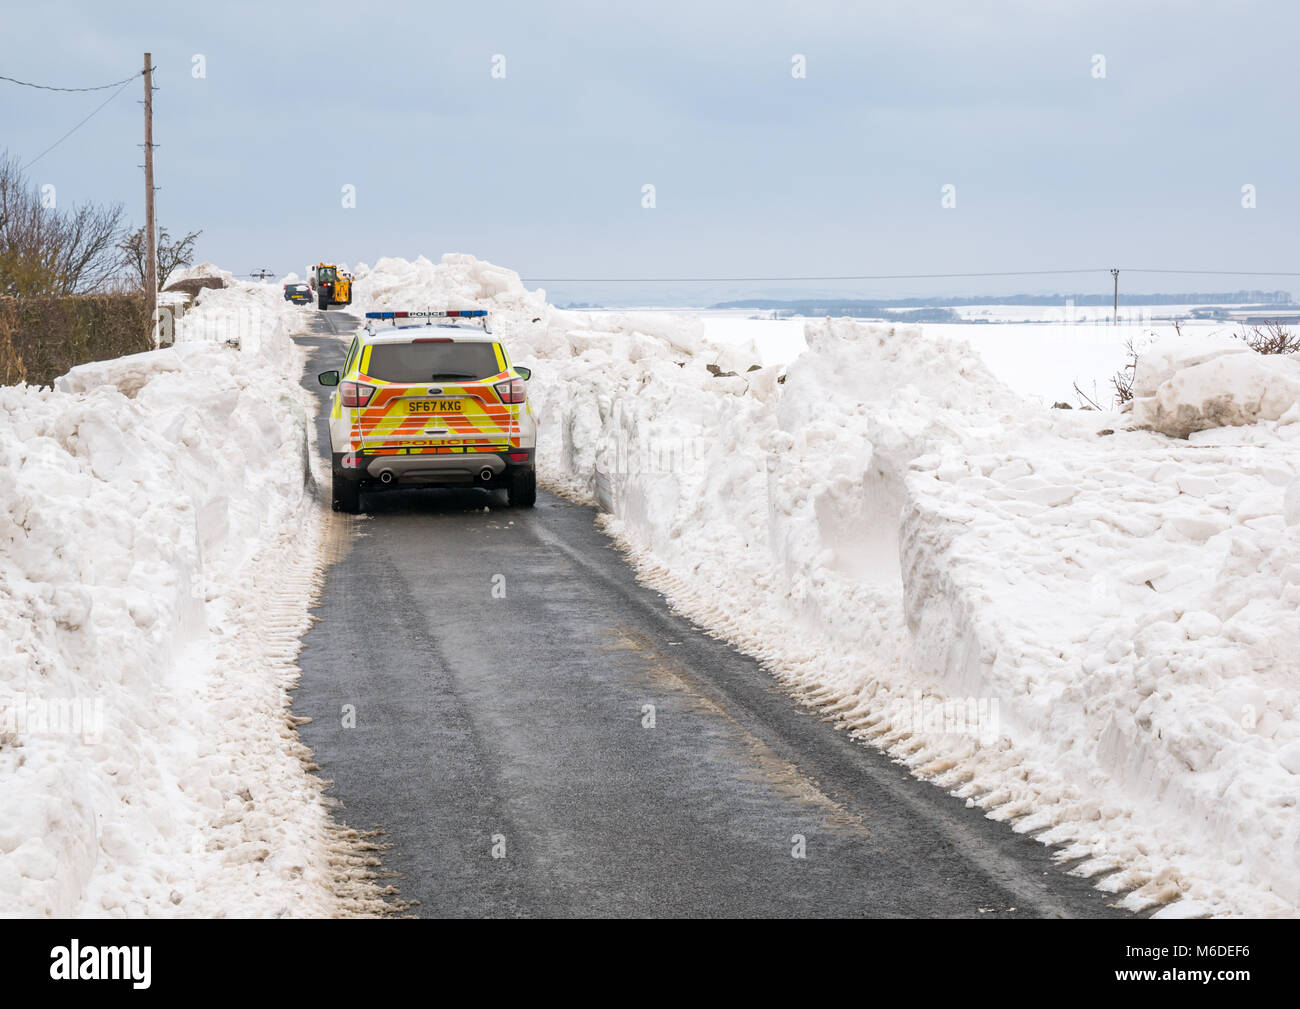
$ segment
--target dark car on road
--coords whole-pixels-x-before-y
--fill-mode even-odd
[[[311,289],[307,283],[288,283],[284,285],[284,300],[299,304],[309,304],[313,301],[313,297]]]

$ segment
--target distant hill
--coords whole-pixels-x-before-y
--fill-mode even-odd
[[[949,307],[929,306],[907,309],[892,309],[875,302],[827,299],[802,301],[775,301],[761,300],[728,302],[710,306],[715,309],[754,309],[771,311],[776,318],[792,316],[844,316],[905,322],[954,323],[963,321],[959,315]]]
[[[788,300],[757,299],[723,302],[708,306],[714,309],[749,309],[773,311],[783,315],[868,317],[923,322],[958,321],[951,308],[968,305],[1061,306],[1068,300],[1077,306],[1110,306],[1114,296],[1107,294],[1063,294],[1041,295],[1018,294],[1007,296],[976,296],[866,300],[848,299],[810,299]],[[1120,305],[1287,305],[1292,302],[1288,291],[1263,292],[1257,290],[1213,293],[1120,294]],[[923,310],[919,312],[898,311],[907,309]]]

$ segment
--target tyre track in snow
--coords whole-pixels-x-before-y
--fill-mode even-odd
[[[645,587],[595,524],[595,512],[542,493],[535,511],[514,511],[484,491],[403,491],[362,498],[370,518],[332,517],[342,539],[301,652],[294,715],[312,719],[300,728],[350,828],[383,830],[391,847],[382,860],[415,913],[440,916],[855,916],[1094,917],[1118,914],[1088,881],[1066,875],[1041,845],[982,815],[799,706],[759,664],[676,615],[657,592]],[[338,365],[349,316],[312,314],[306,384],[325,399],[313,376]],[[323,412],[318,419],[319,452],[328,452]],[[355,727],[344,727],[346,705],[355,711]],[[654,728],[644,727],[648,705],[654,705]],[[493,598],[493,584],[505,584],[505,599]]]

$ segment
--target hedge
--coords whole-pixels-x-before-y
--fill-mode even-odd
[[[103,294],[41,298],[0,298],[0,384],[12,384],[25,380],[32,385],[51,385],[54,379],[76,365],[151,350],[152,346],[150,335],[151,321],[146,298],[137,294]]]
[[[0,385],[8,385],[17,384],[25,379],[25,370],[14,346],[13,335],[17,327],[17,314],[13,298],[2,298],[0,302]]]

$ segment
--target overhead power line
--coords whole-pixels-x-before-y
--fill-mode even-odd
[[[524,280],[537,283],[681,283],[816,282],[932,279],[956,279],[1109,273],[1111,268],[1084,269],[912,274],[881,275],[729,277],[622,277],[552,278],[524,276]],[[1300,276],[1300,272],[1273,271],[1174,270],[1120,268],[1120,272],[1238,276]]]
[[[20,170],[25,170],[38,161],[68,138],[102,110],[125,90],[126,86],[136,79],[136,74],[120,83],[118,89],[94,110],[38,155],[34,158],[22,165]]]
[[[1105,271],[1094,269],[1079,269],[1075,270],[1055,270],[933,274],[829,276],[775,277],[694,277],[626,278],[541,278],[528,276],[523,278],[531,281],[553,283],[584,283],[607,282],[638,283],[669,282],[677,283],[694,282],[720,283],[743,282],[811,282],[864,280],[943,279],[1062,274],[1080,274]]]
[[[76,88],[49,86],[22,81],[8,76],[0,75],[0,79],[17,85],[43,90],[59,92],[89,92],[103,90],[123,85],[133,80],[145,72],[141,70],[124,79],[107,84],[92,87]]]
[[[1230,276],[1256,276],[1260,277],[1273,276],[1300,276],[1300,272],[1270,271],[1236,271],[1214,270],[1210,271],[1196,270],[1174,270],[1133,268],[1123,270],[1123,272],[1142,273],[1173,274],[1209,275]]]

